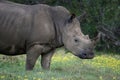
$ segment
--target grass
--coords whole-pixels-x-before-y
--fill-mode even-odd
[[[91,60],[83,60],[76,57],[69,53],[66,54],[65,55],[63,50],[58,50],[52,59],[51,68],[51,70],[47,71],[41,69],[40,64],[40,58],[37,62],[33,71],[25,71],[25,55],[13,57],[6,58],[5,59],[3,55],[0,55],[0,80],[120,80],[120,55],[114,54],[100,53],[97,52],[97,54],[95,58]]]

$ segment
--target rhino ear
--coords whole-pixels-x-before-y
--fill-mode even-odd
[[[76,16],[75,14],[71,14],[70,18],[69,18],[68,22],[71,23]]]

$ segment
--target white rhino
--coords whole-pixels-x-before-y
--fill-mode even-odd
[[[67,50],[71,51],[74,55],[79,57],[83,59],[92,59],[94,56],[93,50],[94,48],[94,42],[96,41],[93,41],[87,36],[83,34],[80,28],[80,24],[75,15],[70,13],[67,9],[61,6],[54,6],[54,7],[43,4],[30,5],[26,5],[14,3],[13,2],[5,1],[1,0],[0,3],[0,53],[6,55],[12,56],[16,55],[25,54],[27,55],[26,60],[26,70],[32,70],[34,66],[36,61],[41,54],[41,65],[43,69],[49,69],[51,60],[51,58],[53,55],[54,51],[56,48],[64,46]]]

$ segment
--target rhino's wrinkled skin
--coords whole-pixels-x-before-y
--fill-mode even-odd
[[[51,58],[53,55],[55,49],[59,47],[64,46],[67,50],[71,51],[74,55],[79,57],[83,59],[90,59],[94,57],[93,49],[94,45],[92,41],[90,40],[88,36],[85,36],[81,31],[79,22],[73,13],[72,16],[69,11],[65,8],[60,6],[51,7],[51,6],[41,4],[33,5],[26,5],[14,3],[13,2],[3,1],[1,0],[0,3],[0,53],[6,55],[10,55],[10,56],[22,54],[27,54],[26,61],[26,69],[28,70],[32,70],[34,66],[36,61],[41,54],[41,62],[42,68],[47,69],[49,69],[50,65]]]

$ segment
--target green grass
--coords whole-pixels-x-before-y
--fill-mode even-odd
[[[97,51],[97,54],[95,58],[91,60],[83,60],[76,57],[69,53],[65,55],[63,50],[58,50],[52,59],[51,68],[49,71],[43,70],[41,69],[40,64],[40,58],[37,62],[33,71],[25,71],[25,55],[13,57],[11,58],[5,58],[3,59],[4,56],[2,55],[0,55],[0,80],[120,80],[120,55],[115,54],[99,53]]]

